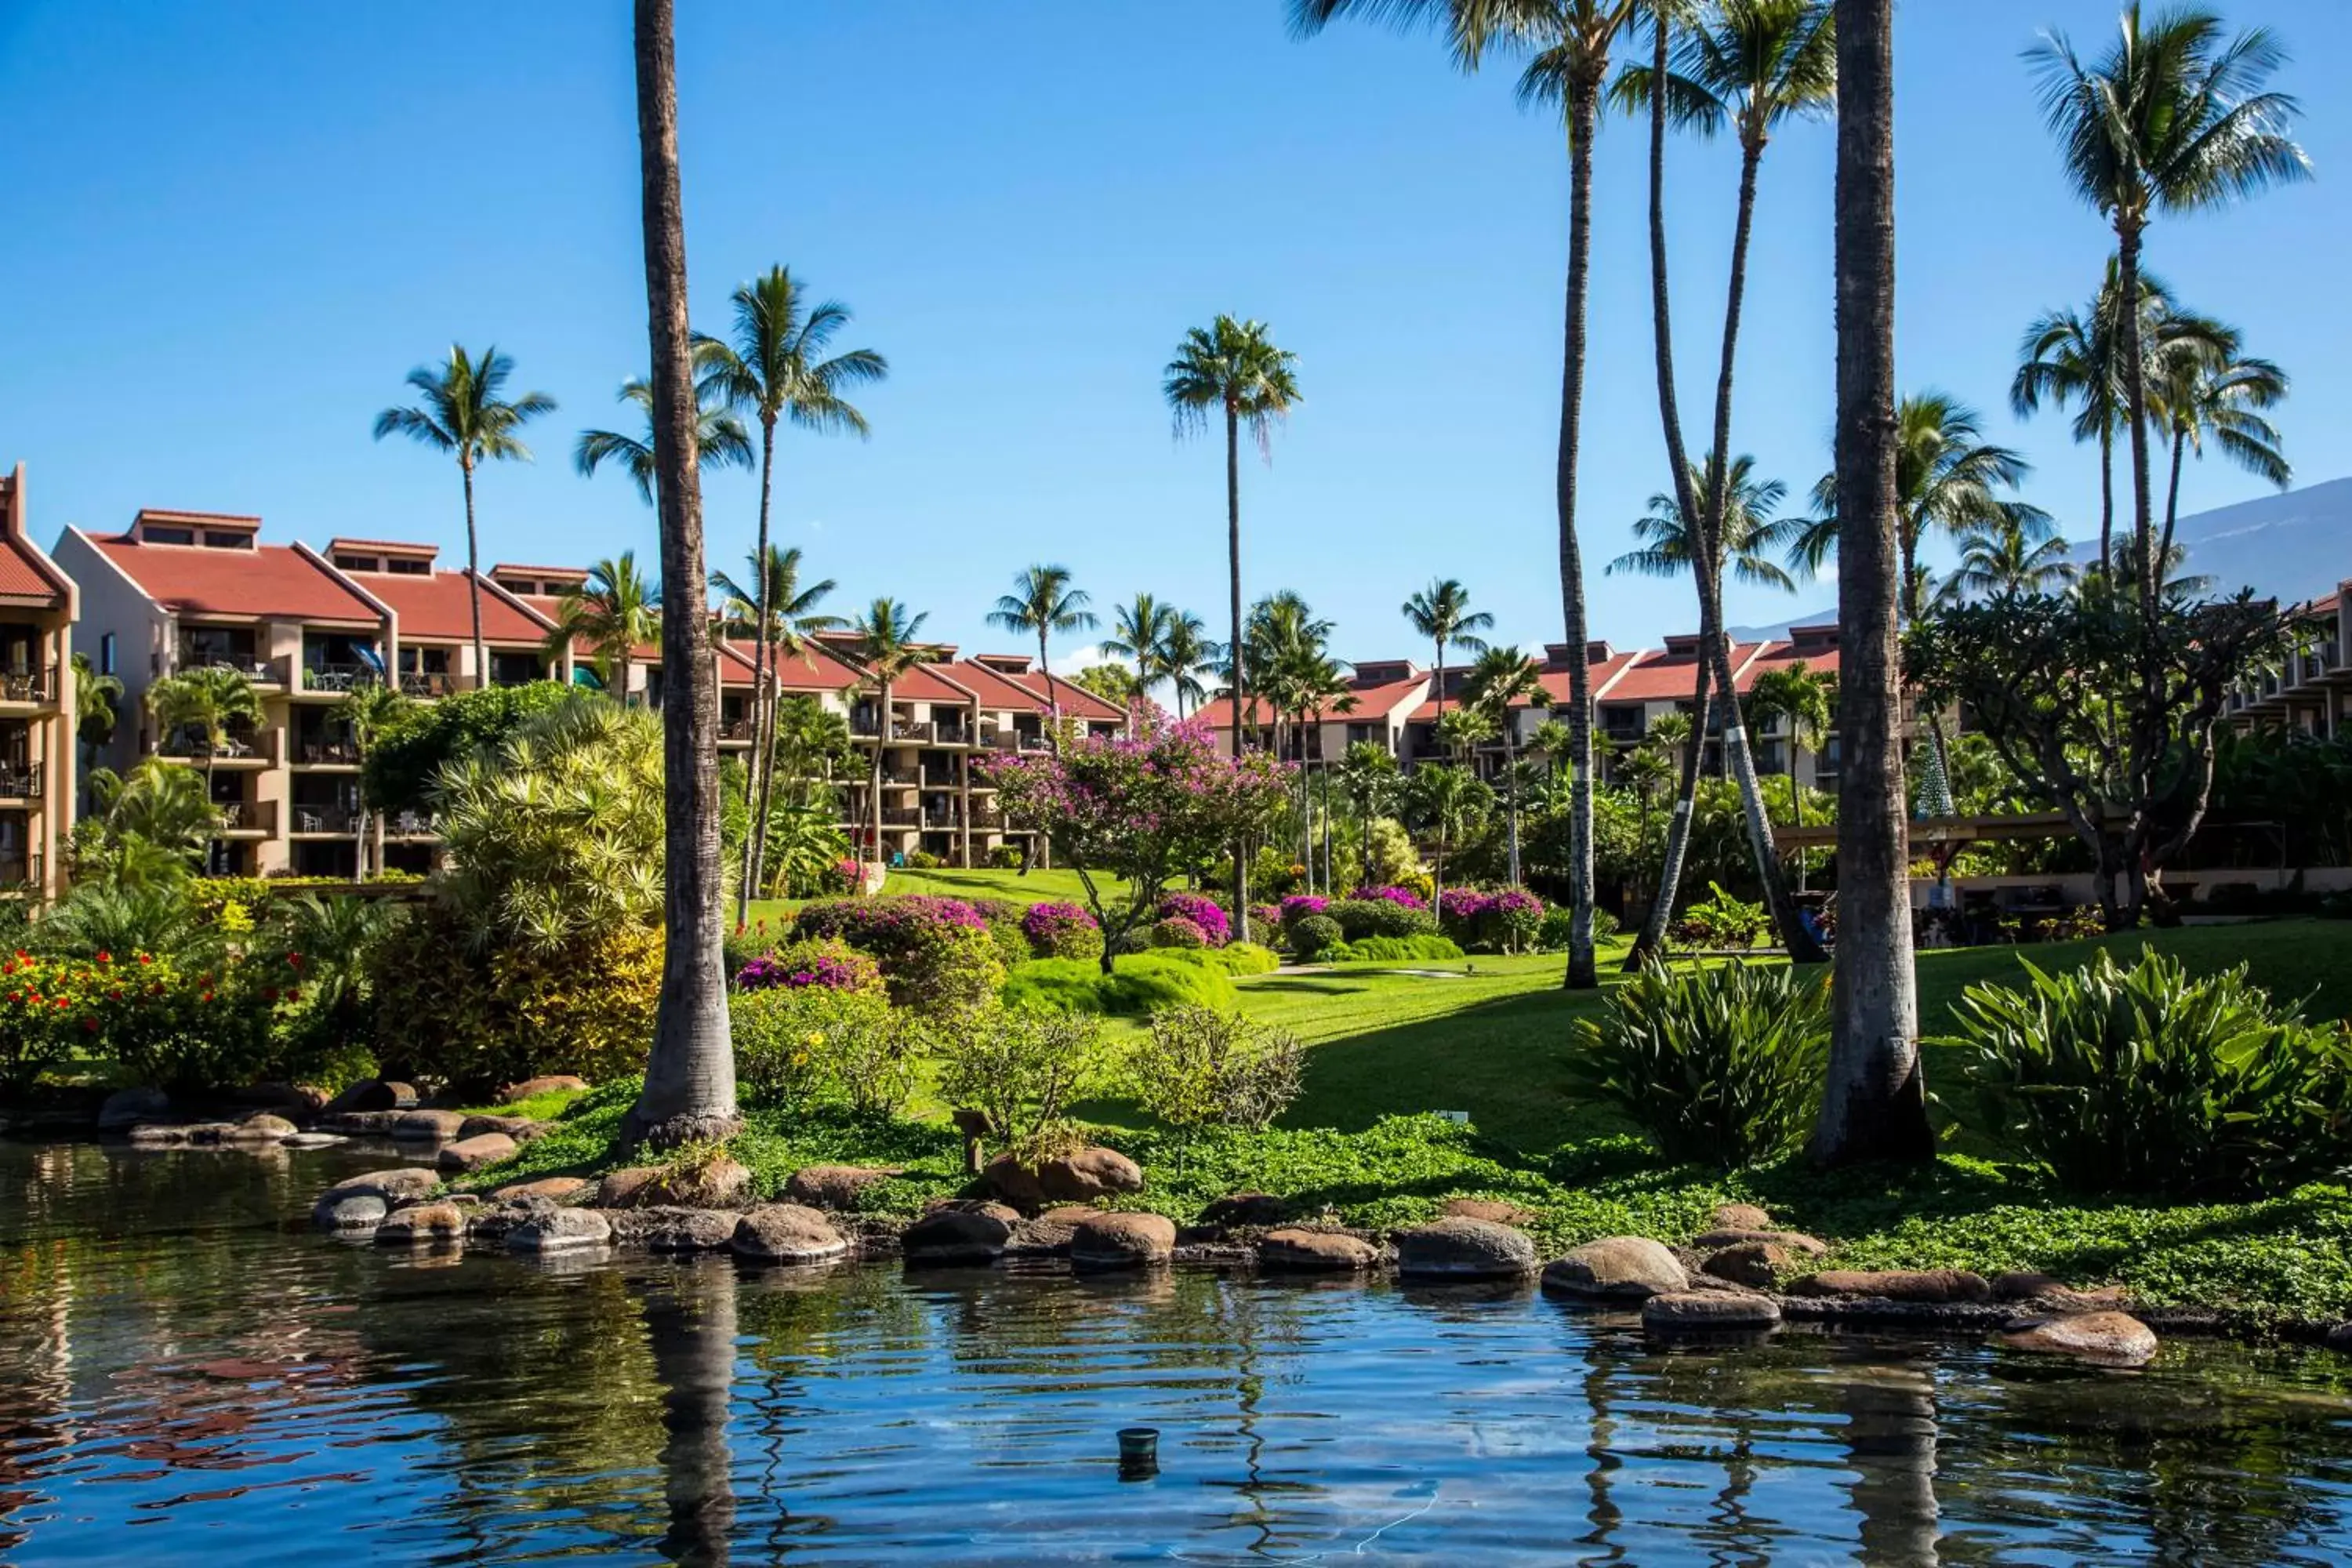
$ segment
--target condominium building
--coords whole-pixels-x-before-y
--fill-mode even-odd
[[[2352,581],[2347,581],[2335,592],[2305,605],[2302,612],[2317,632],[2307,646],[2290,655],[2283,666],[2231,698],[2227,716],[2238,726],[2297,730],[2319,739],[2335,738],[2352,719],[2352,639],[2341,609]]]
[[[79,598],[74,582],[29,537],[25,468],[20,462],[0,479],[0,891],[52,899],[62,889],[77,783],[77,696],[70,656]]]

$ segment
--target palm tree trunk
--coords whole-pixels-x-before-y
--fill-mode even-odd
[[[1445,652],[1446,639],[1441,637],[1435,639],[1435,667],[1434,675],[1438,717],[1444,717],[1445,700]]]
[[[1790,750],[1787,761],[1787,773],[1792,826],[1801,830],[1803,826],[1801,796],[1800,791],[1797,764],[1801,748],[1798,744],[1796,722],[1792,718],[1790,724]],[[1796,851],[1798,868],[1798,891],[1802,894],[1807,889],[1807,852],[1801,846]]]
[[[869,843],[877,863],[885,865],[879,832],[881,826],[883,760],[888,734],[892,707],[892,683],[886,680],[879,685],[880,713],[877,745],[873,752],[869,781],[868,810],[869,817]]]
[[[717,669],[700,616],[677,614],[663,618],[663,665],[671,689],[664,711],[665,874],[663,981],[643,1089],[623,1129],[624,1141],[661,1146],[730,1137],[740,1128],[721,942],[722,888],[716,763]],[[635,37],[661,562],[664,581],[695,588],[706,580],[697,459],[697,407],[690,367],[687,273],[677,147],[673,0],[635,0]]]
[[[1058,755],[1060,744],[1060,714],[1057,690],[1050,668],[1046,631],[1041,626],[1038,637],[1040,670],[1044,679],[1048,698],[1048,741],[1054,753]]]
[[[1925,1162],[1935,1157],[1918,1055],[1899,718],[1901,695],[1896,617],[1894,153],[1892,0],[1835,0],[1839,85],[1836,215],[1837,459],[1841,642],[1838,729],[1843,751],[1839,783],[1839,933],[1834,958],[1832,1043],[1823,1100],[1810,1152],[1816,1162],[1834,1165],[1877,1160]]]
[[[749,905],[761,883],[766,837],[769,776],[772,770],[772,698],[768,682],[772,587],[769,557],[775,416],[762,409],[761,489],[754,561],[759,581],[756,597],[751,767],[746,780],[747,805],[751,806],[751,819],[744,847],[737,901],[736,923],[739,928],[749,923]]]
[[[1244,749],[1244,717],[1246,686],[1243,629],[1238,468],[1238,418],[1235,407],[1229,398],[1224,407],[1227,450],[1226,470],[1228,510],[1229,584],[1232,640],[1228,650],[1234,758],[1238,763]],[[1247,846],[1245,837],[1234,844],[1234,903],[1233,921],[1239,941],[1250,942]]]
[[[2158,590],[2161,592],[2174,541],[2187,431],[2176,429],[2170,457],[2170,470],[2165,519],[2159,546],[2154,557]]]
[[[1809,964],[1828,963],[1829,954],[1800,917],[1778,858],[1765,801],[1738,703],[1731,694],[1735,689],[1725,637],[1719,634],[1712,639],[1708,656],[1715,663],[1717,683],[1725,695],[1723,741],[1727,768],[1740,793],[1744,816],[1767,907],[1793,963]]]
[[[466,515],[469,603],[473,655],[478,689],[489,685],[484,634],[482,630],[478,537],[473,478],[473,462],[470,454],[461,453],[460,461]]]
[[[2110,570],[2112,563],[2114,536],[2113,420],[2111,414],[2103,423],[2100,433],[2101,494],[2100,570]]]
[[[2138,302],[2141,230],[2134,221],[2119,221],[2116,226],[2118,237],[2118,274],[2128,437],[2133,486],[2134,541],[2139,554],[2140,592],[2144,609],[2153,606],[2159,567],[2150,550],[2153,535],[2150,462],[2146,421],[2146,371]]]
[[[1597,987],[1593,935],[1594,869],[1594,805],[1592,708],[1582,567],[1576,518],[1576,490],[1586,349],[1586,312],[1590,277],[1592,153],[1601,83],[1597,71],[1580,68],[1570,88],[1570,211],[1561,407],[1556,475],[1559,567],[1565,640],[1570,652],[1569,705],[1572,773],[1569,866],[1571,906],[1570,944],[1565,984],[1570,990]]]
[[[1666,108],[1664,93],[1652,93],[1649,156],[1649,226],[1654,365],[1659,407],[1677,507],[1686,524],[1700,516],[1689,476],[1689,465],[1680,421],[1675,381],[1664,195]],[[1703,658],[1695,677],[1693,731],[1685,747],[1676,801],[1668,823],[1656,895],[1624,963],[1630,972],[1662,949],[1677,894],[1696,807],[1696,793],[1707,722],[1707,692],[1712,677]],[[1653,8],[1653,82],[1664,84],[1668,76],[1671,33],[1669,17],[1663,9]],[[1704,592],[1699,596],[1702,641],[1711,636]]]
[[[1515,765],[1515,749],[1509,715],[1507,708],[1503,733],[1506,763],[1504,779],[1507,795],[1508,833],[1508,883],[1516,889],[1521,882],[1520,828],[1519,805]]]

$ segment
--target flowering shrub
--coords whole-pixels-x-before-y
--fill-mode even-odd
[[[1325,913],[1339,922],[1350,943],[1372,937],[1406,938],[1437,933],[1437,921],[1426,909],[1412,901],[1386,898],[1367,898],[1332,900]]]
[[[1251,904],[1249,911],[1253,931],[1273,932],[1283,925],[1284,914],[1281,904]]]
[[[1157,946],[1223,946],[1231,937],[1230,919],[1223,907],[1206,895],[1181,891],[1165,894],[1158,904],[1156,931],[1171,920],[1183,920],[1198,929],[1203,938],[1200,942],[1155,941]]]
[[[1397,884],[1377,887],[1360,887],[1350,892],[1349,899],[1356,900],[1381,900],[1412,910],[1425,910],[1429,908],[1427,900],[1411,889]]]
[[[280,1016],[297,1011],[305,993],[300,953],[275,951],[249,954],[226,953],[194,969],[144,952],[121,959],[103,950],[91,958],[37,957],[20,951],[0,964],[0,1089],[19,1089],[76,1053],[111,1058],[138,1081],[174,1089],[205,1090],[237,1086],[271,1077],[307,1078],[325,1065],[299,1048],[303,1040],[277,1033]]]
[[[986,898],[970,898],[963,900],[982,915],[995,945],[1000,961],[1008,968],[1029,960],[1033,955],[1030,939],[1025,931],[1024,923],[1029,905],[1011,900]]]
[[[834,896],[852,896],[864,891],[866,873],[864,864],[855,858],[845,858],[832,864],[823,880],[824,893]]]
[[[730,976],[739,975],[753,960],[768,955],[777,945],[780,933],[764,916],[748,924],[737,926],[727,934],[722,943],[723,967]]]
[[[1213,945],[1209,935],[1200,923],[1182,915],[1170,915],[1157,921],[1151,929],[1152,945],[1157,948],[1180,949],[1204,949]]]
[[[818,987],[837,991],[880,994],[885,989],[880,966],[873,957],[851,948],[835,937],[800,941],[750,962],[735,977],[738,991]]]
[[[1286,929],[1307,916],[1327,914],[1331,900],[1323,896],[1308,894],[1297,894],[1284,898],[1279,903],[1280,923]]]
[[[1023,931],[1035,957],[1097,960],[1103,953],[1104,944],[1099,924],[1088,911],[1069,903],[1041,903],[1032,907],[1023,920]]]
[[[918,931],[937,925],[986,930],[986,915],[966,900],[929,895],[904,895],[887,898],[819,900],[803,907],[793,921],[793,934],[800,939],[835,938],[885,960],[912,942]]]
[[[1486,916],[1488,939],[1506,952],[1516,952],[1530,948],[1547,913],[1542,900],[1525,889],[1509,889],[1496,894]]]
[[[739,1079],[750,1096],[799,1108],[831,1099],[866,1114],[887,1115],[901,1110],[913,1089],[912,1063],[923,1046],[921,1025],[908,1014],[891,1008],[880,994],[807,985],[744,992],[730,999],[730,1023]]]
[[[923,895],[826,901],[806,905],[795,919],[794,932],[803,939],[835,938],[877,960],[894,1004],[930,1014],[945,1014],[977,1006],[994,996],[1005,971],[985,914],[966,900]]]
[[[1444,889],[1439,898],[1438,912],[1441,929],[1458,939],[1475,933],[1479,923],[1494,907],[1494,895],[1473,889],[1456,887]]]

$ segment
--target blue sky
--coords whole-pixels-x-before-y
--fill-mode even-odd
[[[873,441],[791,438],[779,470],[779,536],[803,545],[843,612],[887,593],[971,647],[1007,644],[982,617],[1017,567],[1066,562],[1103,608],[1144,587],[1219,619],[1223,568],[1221,455],[1210,443],[1172,441],[1158,374],[1183,329],[1223,310],[1264,318],[1299,357],[1305,403],[1243,482],[1248,590],[1296,587],[1338,623],[1342,655],[1417,654],[1396,605],[1433,574],[1460,576],[1513,641],[1559,636],[1551,482],[1559,363],[1566,159],[1557,124],[1514,106],[1507,75],[1456,76],[1433,39],[1346,25],[1307,42],[1286,35],[1282,0],[801,1],[743,7],[688,0],[678,41],[689,258],[698,324],[719,329],[731,287],[779,259],[857,311],[849,341],[887,353],[892,378],[865,397]],[[0,462],[26,461],[37,532],[121,526],[142,504],[261,513],[269,537],[417,536],[463,552],[455,467],[418,447],[370,439],[371,417],[452,340],[499,345],[562,408],[534,431],[538,462],[489,471],[479,486],[486,560],[576,561],[655,543],[651,513],[617,476],[580,479],[568,459],[578,429],[619,419],[612,395],[646,355],[626,5],[554,0],[360,6],[13,1],[1,9]],[[1958,392],[2038,465],[2032,493],[2077,533],[2095,524],[2096,468],[2053,418],[2019,427],[2004,406],[2019,331],[2036,310],[2088,296],[2108,239],[2062,184],[2019,51],[2050,24],[2094,44],[2114,23],[2105,0],[1908,0],[1898,19],[1902,380]],[[2352,134],[2325,87],[2352,67],[2352,8],[2331,0],[2235,0],[2231,18],[2283,31],[2320,182],[2154,231],[2149,263],[2297,377],[2283,425],[2304,480],[2352,472],[2331,437],[2352,421],[2346,313],[2327,304],[2352,226],[2331,182],[2352,163]],[[1801,496],[1829,460],[1831,130],[1790,130],[1766,160],[1734,442]],[[1601,146],[1582,517],[1591,556],[1612,556],[1665,472],[1652,388],[1641,132],[1617,122]],[[1736,168],[1729,147],[1676,144],[1669,195],[1686,416],[1706,417]],[[1595,630],[1635,643],[1689,622],[1687,584],[1594,576]],[[740,563],[754,522],[752,482],[724,475],[705,489],[713,563]],[[1735,619],[1781,619],[1832,602],[1819,584],[1795,597],[1735,593]],[[2191,509],[2259,494],[2255,480],[2214,463],[2189,476]]]

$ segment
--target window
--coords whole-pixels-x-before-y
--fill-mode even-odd
[[[377,558],[370,556],[339,553],[333,559],[333,564],[340,569],[365,572],[373,572],[379,569]]]
[[[431,570],[430,563],[423,560],[394,557],[386,560],[386,570],[395,574],[427,575]]]
[[[100,640],[100,673],[110,676],[117,674],[117,635],[112,632],[104,633]]]
[[[144,542],[161,544],[190,545],[195,543],[194,531],[190,528],[159,527],[150,524],[142,528],[141,537]]]
[[[252,549],[255,543],[254,535],[241,531],[206,531],[203,541],[205,547],[218,549]]]

